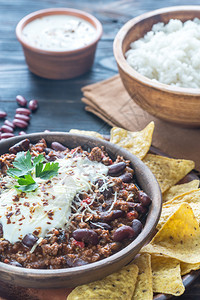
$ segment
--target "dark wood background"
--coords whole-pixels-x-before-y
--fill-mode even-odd
[[[105,1],[97,0],[76,0],[72,1],[62,0],[0,0],[0,109],[5,110],[8,114],[8,119],[12,120],[14,116],[17,105],[15,100],[16,94],[21,94],[29,100],[34,98],[39,100],[39,109],[32,117],[30,125],[26,132],[29,133],[43,131],[46,129],[57,131],[67,131],[73,128],[98,131],[105,134],[109,132],[110,127],[100,119],[84,110],[84,105],[81,101],[81,87],[111,77],[117,73],[117,67],[113,55],[112,45],[114,37],[123,24],[133,17],[148,11],[168,6],[181,5],[199,5],[200,1],[172,0],[124,0],[119,1],[109,0]],[[27,14],[37,10],[51,7],[69,7],[81,9],[93,14],[102,22],[104,33],[97,50],[94,66],[90,72],[76,79],[55,81],[40,78],[30,73],[27,67],[21,47],[15,36],[15,28],[19,20]],[[197,279],[187,290],[185,294],[178,299],[182,300],[193,300],[200,299],[200,279]],[[0,126],[4,122],[0,121]]]

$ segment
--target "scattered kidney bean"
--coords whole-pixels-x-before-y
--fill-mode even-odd
[[[5,139],[9,138],[14,137],[14,134],[12,133],[2,133],[1,135],[1,139]]]
[[[28,134],[24,131],[20,131],[18,135],[21,135],[19,136],[23,135]]]
[[[5,120],[4,123],[6,125],[13,128],[14,130],[15,126],[16,125],[12,124],[14,123],[8,120]]]
[[[125,173],[119,176],[119,178],[121,178],[124,183],[130,183],[132,181],[133,175],[132,174],[127,172],[128,173]]]
[[[109,167],[108,171],[108,175],[113,176],[113,177],[118,176],[122,174],[126,167],[126,163],[124,162],[120,162],[115,164],[114,164],[110,166]]]
[[[22,128],[26,128],[28,125],[28,123],[27,122],[20,119],[15,119],[14,118],[13,123],[16,127]]]
[[[143,228],[142,222],[141,224],[140,220],[136,219],[135,219],[132,221],[132,228],[134,231],[134,237],[137,237],[142,230]]]
[[[116,230],[113,235],[113,240],[117,242],[121,242],[122,240],[127,239],[125,238],[131,239],[133,238],[135,233],[133,229],[130,226],[124,225],[120,227],[116,229]]]
[[[21,95],[17,95],[16,98],[17,103],[21,106],[25,107],[27,104],[27,100]]]
[[[16,114],[15,117],[15,119],[18,119],[28,122],[30,121],[30,117],[27,115],[20,114]]]
[[[37,237],[30,233],[28,234],[26,234],[22,240],[22,242],[25,246],[30,247],[31,247],[35,244],[38,239]]]
[[[124,213],[124,211],[120,210],[113,210],[109,212],[104,212],[100,214],[100,219],[105,222],[109,222],[114,220],[115,219],[122,217],[123,217]]]
[[[82,241],[86,243],[93,244],[91,245],[96,245],[98,242],[98,236],[96,232],[92,230],[88,229],[78,229],[74,231],[72,235],[74,239],[78,241]]]
[[[1,127],[1,131],[7,133],[12,133],[13,132],[13,128],[9,126],[5,125],[4,125]]]
[[[14,266],[21,267],[22,267],[22,265],[16,261],[10,261],[10,263],[9,264]]]
[[[143,205],[138,203],[135,208],[137,212],[139,212],[141,214],[146,214],[148,210],[148,208],[143,206]]]
[[[34,99],[30,101],[28,106],[31,111],[33,111],[37,110],[38,106],[38,101]]]
[[[51,148],[56,151],[62,151],[66,150],[66,147],[60,143],[58,142],[52,142],[51,144]]]
[[[9,152],[15,154],[18,152],[23,151],[27,151],[29,148],[30,141],[29,139],[25,139],[17,143],[11,147],[9,148]]]
[[[141,191],[140,190],[138,196],[139,196],[138,198],[140,203],[144,206],[149,206],[151,203],[152,202],[150,198],[145,192]]]
[[[111,226],[106,223],[100,222],[95,222],[97,223],[90,222],[90,224],[91,228],[95,228],[96,229],[104,227],[103,228],[103,229],[111,231],[110,230],[113,228]]]
[[[0,118],[5,118],[7,115],[8,114],[4,111],[0,110]]]
[[[31,113],[31,111],[29,109],[25,108],[17,108],[16,110],[16,114],[20,114],[27,115],[29,116]]]

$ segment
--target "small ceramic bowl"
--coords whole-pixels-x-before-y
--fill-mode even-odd
[[[184,88],[172,86],[153,81],[150,79],[140,74],[127,63],[125,56],[126,51],[130,49],[131,42],[138,40],[151,30],[152,26],[157,23],[160,22],[168,23],[170,19],[178,19],[184,22],[188,20],[193,20],[195,17],[200,18],[200,6],[175,6],[159,9],[139,16],[127,22],[120,30],[116,36],[113,44],[115,58],[117,62],[120,75],[123,83],[131,98],[143,109],[153,115],[161,119],[187,127],[200,127],[200,89]]]
[[[102,33],[102,26],[100,22],[93,16],[83,11],[78,10],[74,9],[64,8],[53,8],[36,11],[24,17],[18,24],[16,28],[16,33],[17,37],[23,48],[24,53],[28,67],[29,67],[30,71],[39,76],[50,79],[68,79],[76,77],[83,74],[88,71],[91,67],[93,63],[97,44],[101,37]],[[83,20],[88,22],[95,28],[96,32],[94,39],[87,45],[80,48],[74,50],[64,51],[55,51],[43,50],[30,45],[24,37],[22,32],[25,26],[29,23],[36,19],[51,15],[65,15],[77,17]]]
[[[132,166],[133,166],[138,184],[152,199],[152,203],[149,210],[146,222],[142,231],[135,240],[126,247],[109,257],[87,265],[62,269],[47,270],[22,268],[10,265],[0,262],[0,280],[12,285],[33,288],[41,288],[45,289],[60,288],[64,287],[69,288],[96,280],[100,279],[118,270],[131,261],[145,243],[149,241],[155,233],[155,229],[160,216],[162,204],[160,188],[154,176],[149,169],[140,159],[123,149],[112,143],[95,138],[76,134],[69,134],[57,132],[53,132],[49,133],[39,133],[15,137],[0,142],[0,154],[7,153],[9,148],[16,143],[25,138],[29,138],[32,143],[38,142],[43,137],[49,146],[51,142],[56,141],[61,143],[69,148],[73,148],[81,145],[83,149],[98,146],[104,146],[111,158],[115,159],[117,155],[123,156],[125,159],[130,160]]]

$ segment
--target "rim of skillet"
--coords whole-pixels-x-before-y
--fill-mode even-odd
[[[97,43],[100,39],[103,33],[103,29],[102,25],[98,19],[94,16],[82,10],[75,9],[71,8],[64,8],[60,7],[62,8],[51,8],[38,10],[27,15],[22,18],[18,23],[16,27],[16,35],[18,40],[23,46],[24,47],[32,51],[37,53],[42,54],[53,56],[63,56],[76,54],[80,52],[88,50],[90,48]],[[58,51],[46,50],[35,47],[29,44],[23,37],[22,32],[25,26],[31,22],[39,18],[46,16],[47,15],[68,15],[77,17],[83,20],[87,20],[95,29],[96,30],[94,39],[87,45],[77,48],[79,49]]]
[[[28,138],[32,142],[36,142],[43,138],[50,142],[54,141],[57,136],[58,140],[62,138],[67,140],[65,146],[68,146],[67,141],[68,138],[82,139],[88,147],[92,146],[93,147],[103,145],[107,151],[107,148],[113,148],[107,152],[116,157],[117,154],[124,156],[124,158],[131,160],[131,164],[135,170],[135,166],[142,171],[144,178],[150,177],[151,181],[149,186],[152,186],[153,196],[157,197],[151,204],[143,230],[136,239],[123,249],[112,255],[96,262],[90,263],[88,265],[58,269],[33,269],[21,268],[0,262],[0,270],[7,272],[15,272],[15,276],[22,275],[36,278],[44,275],[47,278],[52,276],[57,277],[69,275],[73,275],[83,273],[90,271],[94,268],[97,271],[102,268],[102,265],[107,264],[113,265],[112,264],[131,254],[132,249],[138,246],[138,252],[147,241],[147,238],[153,236],[157,224],[161,213],[162,203],[162,198],[159,185],[156,179],[148,167],[138,158],[134,155],[118,146],[107,141],[92,137],[78,134],[72,134],[64,132],[47,132],[49,133],[39,132],[40,133],[25,134],[27,135],[13,137],[0,142],[0,155],[7,153],[10,147],[21,140]]]

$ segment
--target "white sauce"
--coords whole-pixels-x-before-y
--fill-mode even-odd
[[[22,32],[24,40],[29,44],[34,47],[44,50],[55,51],[65,51],[78,49],[91,43],[94,39],[96,35],[96,29],[88,22],[80,18],[74,16],[66,15],[51,15],[40,18],[38,18],[27,24],[24,28]]]
[[[9,189],[2,190],[0,197],[0,221],[2,224],[4,233],[3,238],[13,243],[14,243],[23,238],[27,233],[32,233],[36,230],[39,232],[38,237],[45,237],[46,234],[54,228],[60,228],[64,229],[66,224],[69,219],[71,212],[71,203],[77,193],[91,189],[92,183],[98,178],[104,177],[108,172],[108,167],[101,163],[95,161],[91,161],[86,157],[77,157],[73,158],[67,157],[66,158],[57,160],[60,166],[58,176],[54,177],[49,180],[43,180],[39,178],[33,178],[40,185],[36,191],[24,193],[25,196],[19,196],[19,201],[15,201],[20,194],[14,187],[17,181],[8,176],[1,178]]]

